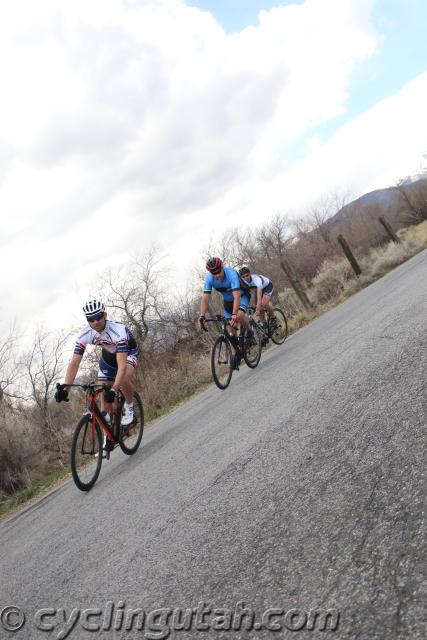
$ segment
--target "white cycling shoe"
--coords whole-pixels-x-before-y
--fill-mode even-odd
[[[103,459],[107,459],[108,460],[110,456],[110,449],[108,448],[107,439],[105,435],[103,439],[102,457]],[[96,453],[94,457],[97,458],[99,457],[99,453]]]
[[[124,405],[123,414],[121,421],[121,425],[125,427],[128,426],[133,423],[134,419],[134,409],[133,404],[129,404],[129,406],[126,402]]]

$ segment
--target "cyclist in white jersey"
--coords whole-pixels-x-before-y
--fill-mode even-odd
[[[107,319],[104,303],[98,300],[92,300],[84,305],[83,310],[89,325],[82,329],[77,337],[73,354],[67,369],[62,389],[58,389],[55,395],[56,401],[68,400],[68,391],[66,387],[74,382],[76,376],[87,345],[91,344],[103,347],[99,363],[98,382],[103,383],[113,383],[109,389],[105,389],[101,397],[101,408],[105,416],[106,410],[106,405],[114,402],[117,391],[121,388],[125,397],[124,410],[121,423],[125,427],[133,422],[133,394],[135,389],[133,381],[135,369],[138,361],[139,349],[133,337],[128,329],[124,324]]]
[[[265,311],[267,311],[273,322],[277,320],[275,316],[273,308],[270,301],[274,290],[272,281],[265,276],[251,273],[250,269],[246,266],[239,269],[239,274],[245,281],[251,290],[256,289],[256,312],[259,316],[261,321],[265,324]]]

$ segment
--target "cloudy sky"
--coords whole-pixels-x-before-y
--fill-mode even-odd
[[[58,327],[78,321],[80,303],[97,291],[97,273],[128,258],[129,253],[146,249],[153,241],[160,243],[175,264],[180,254],[179,286],[211,236],[237,224],[259,225],[280,210],[298,216],[317,199],[331,191],[349,190],[356,195],[391,184],[396,178],[418,170],[427,145],[427,2],[420,0],[132,0],[6,0],[0,4],[0,211],[1,321],[4,328],[16,317],[21,324],[43,319]]]

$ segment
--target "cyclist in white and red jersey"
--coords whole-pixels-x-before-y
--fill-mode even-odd
[[[87,345],[91,344],[103,347],[99,363],[98,382],[103,383],[112,383],[112,386],[105,390],[101,398],[101,408],[105,414],[105,403],[113,403],[117,392],[120,387],[125,397],[124,410],[121,425],[126,426],[133,422],[133,400],[134,386],[133,379],[138,360],[139,350],[135,340],[126,325],[107,319],[104,303],[98,300],[91,300],[82,307],[89,325],[82,329],[77,337],[73,355],[67,369],[64,382],[61,389],[57,390],[55,397],[56,401],[68,400],[68,391],[66,387],[74,382],[76,376]]]
[[[265,276],[251,273],[250,269],[246,266],[239,269],[239,274],[247,284],[249,288],[256,291],[256,310],[262,322],[265,323],[265,311],[267,311],[273,323],[278,321],[275,316],[273,308],[270,301],[274,290],[272,281]]]

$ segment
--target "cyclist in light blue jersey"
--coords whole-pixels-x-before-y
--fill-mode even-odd
[[[208,309],[210,295],[213,288],[222,294],[224,302],[224,317],[230,319],[230,325],[234,335],[237,335],[236,328],[240,323],[251,335],[248,318],[246,314],[250,299],[250,290],[235,270],[229,267],[224,267],[222,260],[216,256],[208,260],[206,264],[206,268],[208,272],[204,282],[204,289],[201,300],[199,321],[202,326],[205,319],[205,315]]]

